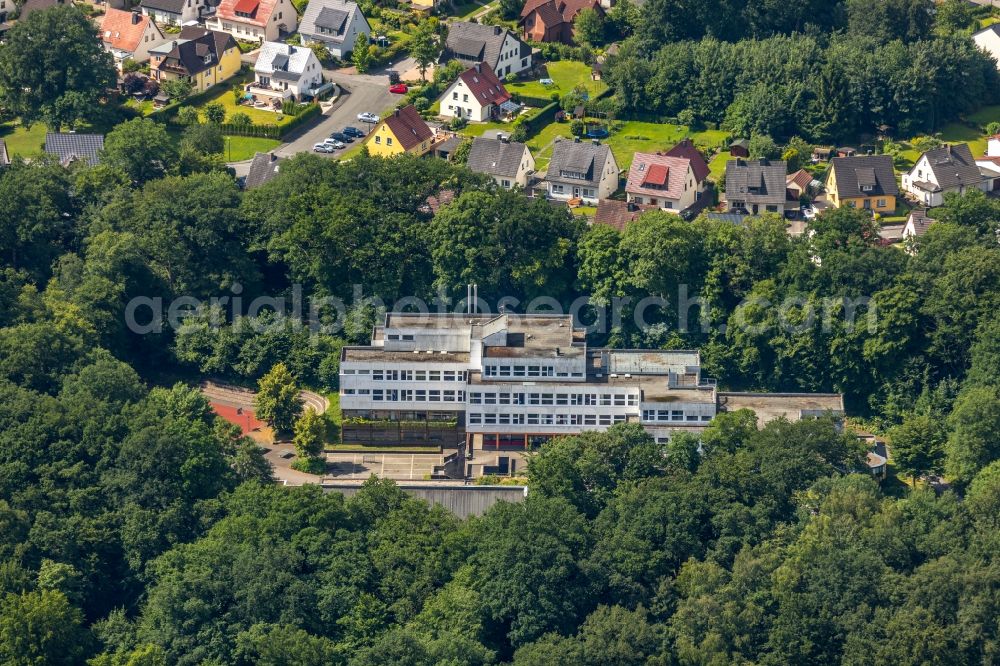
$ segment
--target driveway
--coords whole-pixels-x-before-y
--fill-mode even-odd
[[[348,74],[331,70],[324,70],[325,80],[335,82],[341,90],[341,96],[318,124],[313,124],[290,133],[286,142],[274,150],[275,154],[284,157],[289,157],[301,152],[311,151],[314,144],[321,142],[333,132],[342,130],[346,126],[353,126],[367,133],[373,127],[357,121],[357,114],[364,112],[371,112],[381,116],[401,98],[388,92],[389,83],[388,76]],[[324,156],[335,157],[339,152],[331,154],[317,153]],[[349,144],[345,150],[357,145],[358,139],[353,144]]]

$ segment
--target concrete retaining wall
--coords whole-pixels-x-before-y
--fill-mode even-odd
[[[399,483],[399,487],[412,496],[442,506],[463,519],[471,515],[480,516],[499,501],[514,503],[523,502],[527,494],[527,488],[523,486],[488,486],[429,484],[405,484]],[[348,497],[355,495],[361,488],[361,484],[327,483],[322,486],[325,492],[338,492]]]

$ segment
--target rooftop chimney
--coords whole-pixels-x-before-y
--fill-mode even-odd
[[[394,116],[398,117],[401,109],[397,108],[394,111]]]
[[[580,143],[580,137],[574,137],[574,143]]]
[[[592,144],[596,146],[599,145],[600,145],[600,140],[595,138],[591,140]]]
[[[494,26],[494,35],[500,35],[501,33],[501,27],[499,26]]]
[[[141,20],[141,15],[138,11],[134,11],[132,12],[131,21],[133,25],[134,25],[138,24]]]
[[[481,63],[476,63],[474,67],[475,67],[475,71],[478,73],[481,73]]]

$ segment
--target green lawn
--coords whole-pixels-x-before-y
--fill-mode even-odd
[[[454,18],[457,21],[463,21],[467,20],[472,16],[487,6],[487,3],[475,1],[464,4],[456,4]],[[499,4],[499,0],[495,0],[489,4],[491,9]]]
[[[47,129],[43,123],[36,123],[28,129],[13,121],[0,124],[0,139],[5,140],[10,157],[21,156],[25,157],[42,153],[44,149],[45,136]]]
[[[718,130],[708,130],[700,132],[691,132],[687,126],[629,121],[624,123],[622,129],[613,133],[604,141],[610,146],[621,169],[625,172],[631,165],[632,157],[635,152],[652,152],[668,150],[685,137],[690,137],[699,148],[708,152],[722,145],[728,133]],[[536,161],[536,168],[541,171],[546,168],[551,156],[552,145],[556,137],[572,140],[569,123],[553,122],[527,141]],[[724,169],[724,160],[720,168]]]
[[[724,175],[726,163],[730,158],[728,151],[721,151],[713,157],[709,163],[710,173],[710,178],[714,181],[718,183]]]
[[[225,136],[225,148],[224,155],[227,162],[236,162],[250,159],[254,156],[256,152],[267,152],[272,150],[279,146],[281,142],[277,140],[258,137]]]
[[[291,121],[293,117],[244,105],[236,105],[232,89],[238,83],[247,83],[253,76],[248,74],[244,74],[217,85],[216,90],[205,97],[200,99],[195,106],[200,110],[210,103],[217,102],[222,104],[225,109],[227,122],[236,113],[242,112],[249,116],[254,124],[265,125],[284,125]],[[203,112],[200,119],[206,121]]]
[[[527,81],[504,84],[510,93],[517,93],[531,97],[548,98],[554,93],[565,94],[571,91],[576,87],[582,85],[590,92],[591,96],[597,95],[607,89],[607,84],[602,81],[592,81],[591,76],[592,67],[577,61],[556,61],[545,64],[549,76],[540,78],[553,78],[554,84],[546,86],[540,83],[538,79]]]

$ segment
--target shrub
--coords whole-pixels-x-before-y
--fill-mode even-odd
[[[585,123],[580,119],[574,119],[570,124],[570,132],[575,136],[582,136],[584,132],[585,128]]]
[[[232,115],[229,120],[229,124],[235,127],[248,127],[253,125],[253,121],[248,114],[241,112],[237,112]]]
[[[462,129],[467,126],[467,120],[463,117],[453,117],[449,124],[449,128],[454,131]]]
[[[189,106],[183,106],[178,110],[176,118],[178,123],[185,125],[192,125],[199,122],[199,113],[196,108]]]

